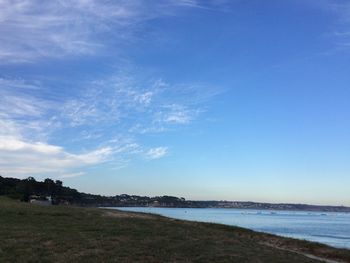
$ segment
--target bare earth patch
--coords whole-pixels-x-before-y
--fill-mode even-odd
[[[318,260],[322,262],[329,263],[347,263],[344,261],[338,261],[325,258],[317,256],[311,254],[298,251],[298,249],[290,249],[281,247],[277,245],[265,242],[260,243],[271,247],[278,249],[291,252],[297,253],[301,255],[305,256],[309,258]]]
[[[149,219],[155,219],[155,216],[154,216],[147,214],[140,213],[126,212],[118,210],[114,210],[112,211],[105,211],[103,214],[103,216],[107,217],[122,218],[132,218]]]

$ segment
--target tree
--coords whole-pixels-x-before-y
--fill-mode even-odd
[[[44,183],[44,188],[48,196],[49,195],[54,195],[56,193],[56,189],[57,187],[55,183],[52,179],[46,178],[48,179],[45,179],[43,183]]]
[[[57,187],[61,188],[63,185],[62,181],[58,180],[56,180],[55,183]]]
[[[29,182],[36,182],[35,178],[33,177],[28,177],[26,180]]]

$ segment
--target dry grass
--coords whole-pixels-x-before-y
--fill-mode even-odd
[[[303,263],[320,262],[296,253],[280,249],[289,247],[298,250],[302,253],[315,251],[320,252],[325,251],[324,256],[340,258],[345,262],[350,258],[348,250],[339,250],[313,243],[293,240],[254,232],[249,230],[221,225],[173,220],[154,215],[71,207],[43,207],[0,199],[0,262],[125,262],[257,262],[298,262]]]

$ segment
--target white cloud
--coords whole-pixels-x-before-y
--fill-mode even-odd
[[[127,130],[131,132],[140,133],[166,131],[166,125],[173,124],[188,124],[195,119],[203,110],[198,107],[211,99],[221,91],[219,90],[214,90],[210,87],[199,85],[186,84],[178,85],[172,85],[159,80],[152,82],[129,77],[122,74],[115,74],[117,75],[99,81],[95,81],[87,85],[76,98],[66,101],[63,105],[63,109],[61,113],[61,118],[65,119],[67,124],[73,127],[86,125],[91,126],[98,124],[112,126],[128,125]]]
[[[116,21],[119,22],[133,15],[126,9],[126,5],[109,4],[105,1],[82,0],[78,1],[56,1],[20,0],[8,1],[4,0],[0,2],[0,58],[2,63],[11,62],[26,62],[43,57],[55,57],[73,54],[90,54],[95,52],[101,45],[93,40],[94,32],[104,31],[108,30],[108,22]]]
[[[42,82],[19,79],[0,78],[0,174],[19,176],[52,173],[67,177],[82,175],[81,171],[76,172],[76,169],[117,160],[115,166],[129,162],[127,158],[133,154],[145,155],[150,159],[156,159],[166,155],[168,150],[165,146],[146,150],[145,146],[138,142],[138,135],[148,133],[163,132],[178,125],[189,124],[195,119],[200,111],[201,104],[211,98],[211,94],[205,95],[209,88],[198,85],[172,85],[160,79],[152,82],[132,72],[103,78],[87,83],[74,84],[77,86],[67,99],[63,91],[59,97],[50,93],[55,89],[44,82],[51,82],[43,77]],[[104,50],[109,52],[116,46],[121,49],[125,40],[132,40],[135,33],[150,19],[177,14],[185,8],[205,8],[204,4],[196,0],[117,0],[113,1],[103,0],[54,0],[50,1],[28,0],[0,0],[0,64],[13,63],[34,62],[49,58],[62,58],[83,55],[92,55]],[[63,146],[79,141],[78,153],[73,153]],[[215,6],[220,0],[207,1],[209,7]],[[111,141],[115,136],[120,136],[123,140]]]
[[[332,37],[334,37],[334,41],[337,49],[340,50],[349,50],[350,44],[350,4],[349,2],[345,2],[327,1],[328,10],[329,10],[335,14],[336,20],[333,25],[334,31]]]
[[[59,178],[63,178],[62,179],[66,178],[70,178],[77,177],[85,175],[85,173],[83,172],[78,172],[74,173],[67,173],[59,175]]]
[[[15,121],[10,119],[2,119],[1,113],[0,115],[0,128],[1,126],[0,132],[0,136],[20,136],[19,129]]]
[[[154,94],[152,93],[154,92],[148,91],[147,92],[140,94],[135,97],[135,100],[140,103],[145,105],[149,105],[151,101]]]
[[[163,157],[168,153],[168,147],[160,147],[152,148],[146,151],[136,143],[121,144],[117,146],[107,146],[83,153],[76,154],[67,151],[62,147],[41,142],[29,142],[15,137],[5,136],[0,136],[0,175],[13,176],[23,178],[30,176],[52,176],[62,178],[81,176],[86,173],[82,171],[74,172],[70,172],[71,170],[84,169],[89,166],[93,166],[108,162],[113,162],[113,167],[119,168],[124,166],[128,161],[122,158],[122,156],[137,154],[142,155],[151,160]]]
[[[27,142],[17,138],[13,137],[0,136],[0,173],[4,175],[23,177],[30,175],[53,173],[59,174],[64,172],[69,169],[82,167],[99,164],[107,161],[109,157],[113,154],[113,149],[110,147],[106,147],[80,154],[75,154],[65,151],[62,147],[39,142]]]
[[[43,90],[38,83],[28,82],[17,79],[8,79],[0,78],[0,125],[1,123],[0,135],[13,135],[20,137],[24,134],[29,134],[36,135],[32,137],[41,138],[46,137],[50,130],[58,126],[59,122],[51,115],[49,113],[57,108],[56,105],[58,103],[42,98]]]
[[[327,25],[327,33],[323,35],[326,36],[332,41],[334,46],[330,52],[326,52],[327,55],[336,51],[349,50],[350,44],[350,1],[344,1],[325,0],[315,1],[309,0],[304,2],[308,6],[320,10],[330,16],[332,19],[331,23]]]
[[[0,150],[5,151],[14,152],[18,151],[29,152],[35,152],[43,154],[56,154],[62,151],[62,147],[50,145],[39,142],[33,143],[29,143],[16,139],[15,137],[11,137],[1,136],[0,139]]]
[[[184,112],[174,112],[170,114],[165,118],[165,120],[166,122],[173,123],[185,124],[190,122],[191,121],[191,117],[187,114]]]
[[[39,116],[45,111],[48,106],[47,102],[35,97],[31,94],[38,91],[39,87],[36,85],[28,83],[22,80],[14,79],[8,79],[0,78],[0,116],[9,115],[24,116]]]
[[[180,105],[172,104],[174,105],[169,105],[165,107],[169,110],[164,114],[163,119],[163,121],[167,123],[176,124],[187,124],[193,120],[196,116],[197,115],[197,111],[195,110],[191,110],[184,106]]]
[[[30,62],[42,58],[52,57],[56,58],[71,55],[89,55],[94,54],[108,45],[114,46],[132,37],[134,29],[139,27],[146,21],[158,17],[175,14],[178,8],[200,8],[204,6],[193,0],[158,0],[154,1],[134,0],[116,0],[112,1],[102,0],[52,0],[48,1],[32,0],[0,0],[0,63],[15,63]]]
[[[37,90],[38,88],[38,86],[34,84],[28,83],[22,79],[10,79],[0,78],[0,87],[2,87],[2,91],[4,89],[16,89],[29,90]]]
[[[156,133],[167,132],[165,131],[169,130],[160,124],[154,124],[142,125],[139,123],[137,123],[128,130],[130,133],[137,134],[141,134]]]
[[[147,158],[152,159],[158,159],[164,157],[168,152],[168,148],[166,147],[155,147],[157,148],[152,148],[147,151],[146,154]]]
[[[74,175],[81,172],[76,170],[108,162],[108,166],[119,167],[125,165],[137,155],[144,156],[148,159],[159,159],[168,153],[168,147],[161,147],[149,149],[139,141],[140,134],[164,132],[179,125],[188,125],[202,112],[201,107],[211,96],[203,95],[208,87],[189,85],[176,86],[162,81],[149,81],[142,79],[138,79],[136,74],[126,74],[122,74],[85,84],[76,94],[72,94],[70,98],[52,102],[42,96],[45,91],[42,84],[17,80],[1,79],[0,99],[1,103],[0,108],[0,174],[21,177],[40,174],[49,174],[53,176]],[[71,145],[76,147],[78,154],[67,150],[63,145]],[[202,92],[198,92],[194,87],[200,87]],[[183,98],[190,97],[194,100],[187,101]]]
[[[42,114],[43,110],[46,106],[46,105],[41,102],[38,102],[38,100],[28,96],[22,96],[22,97],[15,95],[2,95],[0,98],[0,111],[3,113],[7,112],[8,113],[12,115],[23,116],[23,115],[30,116],[38,116]]]

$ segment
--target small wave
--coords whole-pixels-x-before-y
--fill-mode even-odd
[[[321,235],[315,234],[311,236],[320,237],[324,237],[338,239],[346,240],[350,240],[350,235],[349,237],[345,236],[341,236],[329,235]]]

